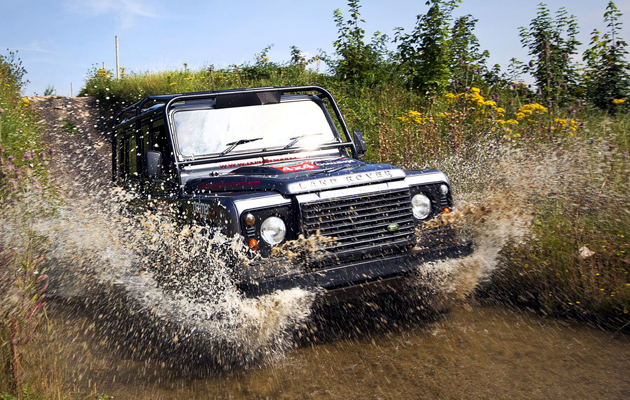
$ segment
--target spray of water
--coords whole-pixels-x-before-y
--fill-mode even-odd
[[[83,140],[70,140],[58,130],[53,129],[50,139],[63,148],[50,167],[63,202],[50,216],[36,221],[36,230],[49,241],[49,268],[57,278],[57,288],[50,293],[81,299],[102,324],[102,331],[113,338],[109,342],[119,347],[121,341],[134,352],[155,356],[157,347],[159,354],[185,355],[187,359],[209,360],[221,366],[243,365],[262,359],[276,358],[292,344],[292,332],[307,321],[312,311],[316,293],[299,289],[281,291],[254,299],[246,299],[234,288],[233,265],[244,260],[248,250],[242,248],[242,240],[191,227],[181,227],[153,214],[130,216],[120,210],[132,199],[130,194],[116,191],[108,183],[109,152],[106,139],[97,129],[81,132]],[[481,283],[487,281],[497,267],[502,249],[508,241],[519,240],[527,235],[534,210],[533,198],[546,194],[578,173],[567,167],[571,158],[580,157],[573,151],[555,151],[548,154],[538,154],[515,147],[501,146],[484,146],[461,156],[445,160],[437,167],[447,172],[454,185],[456,209],[430,224],[456,226],[462,236],[473,239],[474,253],[466,258],[429,263],[420,267],[412,283],[423,303],[431,299],[435,303],[466,297]],[[318,249],[322,246],[303,240],[276,250],[282,255],[290,257],[304,247]],[[86,121],[98,120],[97,115],[86,115]],[[425,166],[407,165],[408,170]]]
[[[127,347],[138,356],[168,358],[168,362],[208,361],[220,367],[229,367],[277,357],[291,344],[292,333],[310,314],[316,293],[298,289],[280,291],[253,299],[245,298],[234,286],[234,265],[246,261],[247,251],[239,238],[230,238],[195,227],[181,226],[154,214],[131,215],[125,212],[129,203],[134,201],[133,194],[118,190],[110,184],[108,171],[110,161],[106,135],[94,121],[102,121],[91,104],[82,99],[46,99],[42,102],[58,101],[63,104],[43,104],[42,110],[55,111],[48,119],[51,124],[47,139],[55,145],[55,157],[50,161],[51,183],[59,197],[44,199],[36,207],[46,210],[31,221],[36,237],[46,238],[46,271],[52,277],[48,296],[71,302],[73,306],[80,305],[99,324],[99,330],[113,348]],[[8,246],[20,239],[17,228],[3,223],[3,245]],[[66,117],[78,121],[79,130],[71,137],[58,126]]]

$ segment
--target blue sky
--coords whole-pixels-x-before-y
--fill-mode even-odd
[[[58,95],[70,95],[70,82],[74,82],[74,94],[83,86],[86,74],[93,65],[105,63],[106,67],[114,69],[115,63],[114,36],[119,35],[120,63],[130,71],[139,72],[181,68],[185,61],[193,69],[212,64],[220,68],[249,61],[267,45],[274,45],[268,55],[272,61],[283,62],[289,60],[290,46],[295,45],[308,55],[316,55],[320,49],[332,54],[332,42],[338,37],[332,13],[338,8],[347,15],[346,0],[300,1],[296,0],[238,1],[193,0],[185,1],[139,0],[1,0],[0,50],[6,55],[6,49],[17,50],[28,72],[27,78],[31,81],[25,91],[25,95],[42,94],[48,85],[54,85]],[[491,51],[490,64],[499,63],[505,69],[512,56],[524,62],[529,60],[525,50],[521,48],[517,27],[528,24],[535,17],[538,1],[524,0],[465,0],[455,12],[455,16],[471,14],[479,20],[476,30],[482,48]],[[417,15],[428,10],[424,0],[363,0],[361,11],[367,36],[378,30],[393,37],[394,28],[403,27],[408,31],[413,28]],[[608,0],[547,0],[546,3],[553,12],[562,6],[577,17],[581,30],[582,52],[588,43],[592,29],[604,30],[603,17]],[[614,2],[624,14],[622,36],[630,41],[630,0],[618,0]]]

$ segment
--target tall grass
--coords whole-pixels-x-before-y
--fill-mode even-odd
[[[24,71],[11,53],[8,57],[0,56],[0,146],[0,393],[7,392],[2,398],[32,398],[43,389],[41,383],[46,382],[49,374],[37,368],[38,364],[34,358],[38,351],[38,342],[41,337],[45,311],[42,295],[46,288],[49,279],[43,272],[46,244],[44,239],[36,234],[33,226],[42,214],[48,212],[46,205],[49,199],[46,188],[46,163],[51,154],[42,150],[42,130],[37,122],[37,117],[31,112],[29,100],[20,96]],[[35,376],[39,371],[43,376]]]

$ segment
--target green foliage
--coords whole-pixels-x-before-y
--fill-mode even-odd
[[[451,78],[455,85],[460,85],[464,87],[475,86],[479,86],[485,83],[488,73],[486,65],[486,61],[489,56],[489,52],[480,50],[479,42],[473,31],[478,20],[469,15],[465,15],[456,19],[452,26],[448,42],[449,54],[449,67]]]
[[[23,86],[28,82],[24,80],[25,71],[20,60],[17,59],[15,53],[9,53],[9,56],[0,55],[0,157],[9,158],[18,167],[29,166],[41,179],[45,175],[42,162],[45,155],[42,151],[41,137],[43,133],[34,115],[30,110],[30,100],[20,95]]]
[[[614,114],[621,109],[628,109],[626,101],[630,93],[630,65],[625,58],[628,53],[626,49],[628,43],[618,35],[623,25],[620,21],[622,14],[617,8],[613,1],[609,1],[603,20],[607,23],[608,31],[602,35],[596,30],[592,31],[590,46],[583,55],[586,65],[584,77],[586,88],[587,97],[596,107]]]
[[[349,0],[348,5],[350,13],[350,18],[345,20],[342,13],[338,8],[334,12],[334,17],[338,31],[338,39],[333,43],[337,57],[337,60],[327,60],[337,78],[343,81],[347,81],[359,84],[373,84],[383,81],[387,76],[387,63],[388,53],[386,49],[387,37],[379,32],[374,33],[371,43],[365,43],[365,31],[359,26],[366,21],[360,18],[360,10],[359,0]]]
[[[64,123],[61,127],[62,131],[67,133],[72,134],[76,133],[77,129],[77,125],[70,119],[65,117],[64,122]]]
[[[417,22],[411,33],[404,33],[401,27],[397,29],[395,40],[398,44],[398,54],[400,72],[407,86],[422,94],[429,93],[441,93],[448,87],[451,76],[449,65],[452,61],[449,46],[450,23],[452,12],[460,0],[429,0],[426,4],[431,6],[426,14],[417,16]]]
[[[27,72],[25,68],[23,67],[22,62],[17,55],[17,51],[15,52],[10,51],[7,56],[0,54],[0,76],[4,85],[8,85],[14,88],[18,95],[19,95],[23,87],[29,81],[23,80]]]
[[[578,77],[577,68],[571,57],[577,53],[577,46],[581,44],[576,38],[579,31],[575,16],[570,16],[563,7],[558,10],[554,18],[545,4],[539,3],[537,15],[531,22],[529,28],[523,27],[519,28],[522,45],[529,50],[528,54],[533,57],[531,61],[523,66],[523,71],[532,75],[541,95],[545,101],[561,101],[565,103],[575,97],[576,88]]]
[[[48,96],[53,95],[56,93],[56,89],[55,89],[54,85],[48,85],[45,90],[43,94],[44,96]]]

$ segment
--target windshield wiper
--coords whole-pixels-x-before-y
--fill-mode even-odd
[[[306,134],[298,136],[289,139],[292,140],[282,149],[287,149],[291,147],[296,143],[303,138],[313,136],[318,136],[324,134],[322,133],[309,133],[311,134]]]
[[[227,144],[228,148],[222,152],[221,151],[220,156],[223,156],[229,153],[235,148],[240,145],[243,144],[263,139],[264,138],[255,138],[251,139],[241,139],[234,142],[228,143]]]

